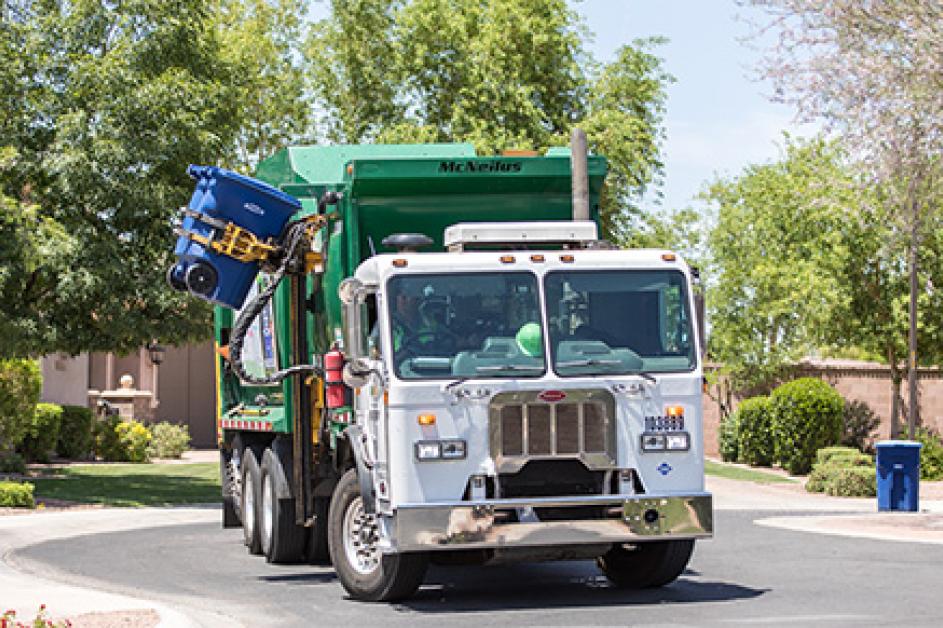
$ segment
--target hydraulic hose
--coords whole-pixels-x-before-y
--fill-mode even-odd
[[[302,219],[291,223],[286,227],[284,241],[284,254],[270,284],[262,291],[242,310],[233,327],[230,343],[230,360],[235,373],[243,382],[259,385],[275,384],[292,375],[307,373],[323,374],[323,368],[313,364],[295,365],[278,371],[269,376],[259,377],[246,372],[242,360],[243,343],[249,328],[271,299],[281,281],[287,273],[290,265],[297,259],[300,247],[305,242],[308,226]],[[336,204],[341,198],[340,194],[333,192],[326,192],[318,202],[319,214],[323,214],[325,207],[329,204]]]

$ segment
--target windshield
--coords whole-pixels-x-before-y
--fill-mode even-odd
[[[679,271],[627,271],[552,272],[546,276],[545,283],[551,351],[555,371],[562,376],[690,371],[695,365],[695,349],[684,277]]]
[[[506,378],[539,377],[544,373],[543,338],[536,276],[528,272],[403,275],[389,279],[387,292],[390,322],[390,345],[393,350],[393,365],[397,376],[404,379],[457,378]]]

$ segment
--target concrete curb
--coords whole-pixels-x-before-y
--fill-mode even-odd
[[[87,613],[141,610],[154,610],[160,617],[159,626],[167,628],[188,628],[202,624],[189,616],[157,601],[114,593],[91,587],[58,582],[55,578],[33,573],[14,559],[12,554],[15,550],[47,541],[85,535],[132,530],[151,527],[204,523],[217,520],[219,516],[218,507],[182,507],[178,508],[104,509],[51,512],[38,512],[24,516],[0,517],[0,605],[4,611],[10,609],[15,610],[20,621],[32,620],[41,604],[45,604],[50,617],[58,619],[73,618]],[[232,623],[232,619],[219,616],[213,624]]]

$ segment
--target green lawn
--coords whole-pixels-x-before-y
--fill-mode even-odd
[[[791,483],[796,482],[789,478],[769,472],[745,468],[738,466],[705,460],[705,474],[736,480],[757,482],[758,483]]]
[[[192,463],[188,464],[128,464],[76,465],[64,468],[44,471],[41,476],[28,480],[35,485],[36,498],[50,498],[78,502],[130,507],[220,502],[219,468],[217,463]]]

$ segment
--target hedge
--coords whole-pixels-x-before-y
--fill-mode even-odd
[[[771,466],[774,459],[775,443],[772,431],[770,399],[766,397],[755,397],[744,400],[736,410],[739,416],[738,425],[738,460],[752,465],[763,466]]]
[[[844,402],[841,396],[825,382],[816,378],[801,378],[782,385],[775,389],[771,395],[772,428],[776,444],[775,458],[791,474],[804,474],[810,472],[817,450],[838,443],[842,435]]]
[[[24,482],[0,481],[0,507],[14,507],[33,508],[35,504],[33,495],[34,485]]]
[[[943,442],[937,433],[927,428],[919,427],[915,433],[915,440],[923,444],[920,453],[920,479],[932,481],[943,480]]]
[[[95,438],[95,453],[105,461],[142,463],[149,461],[148,448],[151,441],[151,433],[144,425],[136,421],[125,421],[117,416],[108,416],[94,423],[93,431]]]
[[[858,467],[841,467],[836,470],[830,479],[825,485],[825,493],[834,496],[861,497],[874,497],[877,493],[875,468]]]
[[[92,433],[93,415],[91,410],[87,407],[66,405],[62,407],[63,411],[60,430],[56,450],[61,457],[74,460],[84,460],[89,458],[92,452],[93,438]]]
[[[736,411],[722,418],[719,431],[719,449],[723,461],[730,462],[737,462],[739,458],[739,416]]]
[[[188,427],[184,425],[178,425],[167,422],[160,422],[149,427],[152,438],[147,452],[150,458],[167,458],[178,459],[189,448],[190,438]]]
[[[1,359],[0,364],[0,456],[11,453],[21,444],[29,429],[35,408],[41,393],[42,381],[40,369],[36,361],[29,359]]]
[[[29,428],[20,448],[27,461],[44,463],[49,461],[49,455],[55,448],[58,440],[63,410],[61,406],[51,403],[38,403],[35,409]]]

